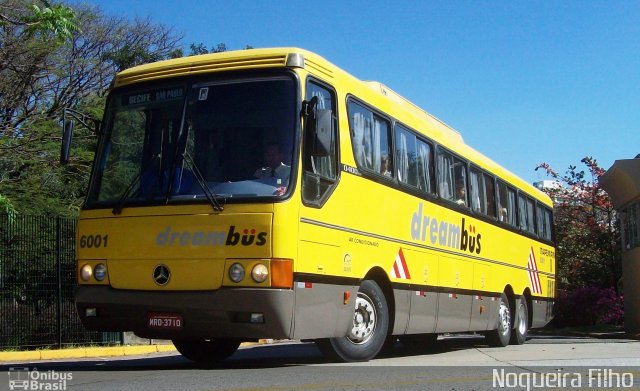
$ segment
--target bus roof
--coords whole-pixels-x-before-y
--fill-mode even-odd
[[[316,54],[303,49],[291,47],[277,48],[253,49],[215,53],[185,57],[146,64],[127,69],[117,74],[113,86],[118,87],[140,82],[179,76],[194,75],[230,70],[276,68],[281,67],[305,68],[317,75],[330,79],[338,78],[350,84],[354,89],[359,84],[368,88],[361,88],[352,93],[364,94],[361,98],[371,98],[377,103],[386,102],[385,106],[393,105],[393,113],[397,119],[458,154],[515,186],[547,205],[551,207],[552,201],[547,195],[479,152],[466,144],[459,132],[383,84],[375,81],[362,81]]]

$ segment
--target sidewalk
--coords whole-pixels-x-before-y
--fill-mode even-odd
[[[563,328],[559,329],[553,328],[545,329],[547,328],[529,330],[529,335],[546,336],[577,337],[584,337],[598,339],[627,339],[640,340],[640,334],[627,334],[622,327],[616,326],[583,326],[585,327]]]

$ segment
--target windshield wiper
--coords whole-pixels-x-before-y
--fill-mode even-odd
[[[141,177],[141,173],[138,173],[133,179],[125,190],[120,197],[112,210],[112,214],[117,215],[121,213],[126,202],[136,185],[140,183]]]
[[[151,164],[151,163],[160,156],[152,155],[148,162],[144,165],[140,171],[132,180],[120,197],[115,205],[112,210],[112,214],[117,215],[121,213],[126,202],[136,185],[137,185],[141,182],[142,174]]]
[[[208,199],[214,210],[220,212],[224,210],[224,208],[218,200],[219,196],[212,193],[199,169],[191,157],[189,153],[185,151],[183,157],[187,163],[190,167],[196,180],[202,189],[206,198]]]

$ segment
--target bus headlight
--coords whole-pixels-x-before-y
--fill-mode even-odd
[[[93,271],[91,265],[87,264],[86,264],[81,268],[80,272],[80,276],[83,281],[88,282],[92,276],[93,275]]]
[[[238,283],[242,281],[244,279],[245,273],[244,267],[239,263],[235,263],[230,267],[229,272],[229,277],[233,282]]]
[[[103,281],[105,278],[107,273],[106,272],[107,270],[105,265],[101,263],[97,265],[96,266],[94,270],[94,278],[98,281]]]
[[[259,263],[252,268],[251,275],[252,277],[255,282],[260,283],[264,282],[267,278],[269,274],[268,268],[263,264]]]

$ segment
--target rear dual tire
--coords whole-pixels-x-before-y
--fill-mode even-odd
[[[497,347],[506,347],[509,343],[511,336],[511,311],[508,298],[506,294],[502,293],[498,303],[498,308],[496,322],[496,329],[489,331],[486,335],[487,342],[490,346]]]
[[[525,296],[519,296],[515,317],[512,317],[512,310],[506,293],[502,293],[499,302],[496,321],[497,325],[496,329],[489,331],[486,335],[486,339],[489,345],[495,347],[504,347],[510,344],[520,345],[524,343],[528,334],[529,316],[527,302]]]
[[[514,328],[511,334],[510,343],[516,345],[522,345],[526,340],[528,332],[529,320],[529,315],[527,303],[525,296],[521,296],[517,304],[517,309],[515,318],[514,323]]]

